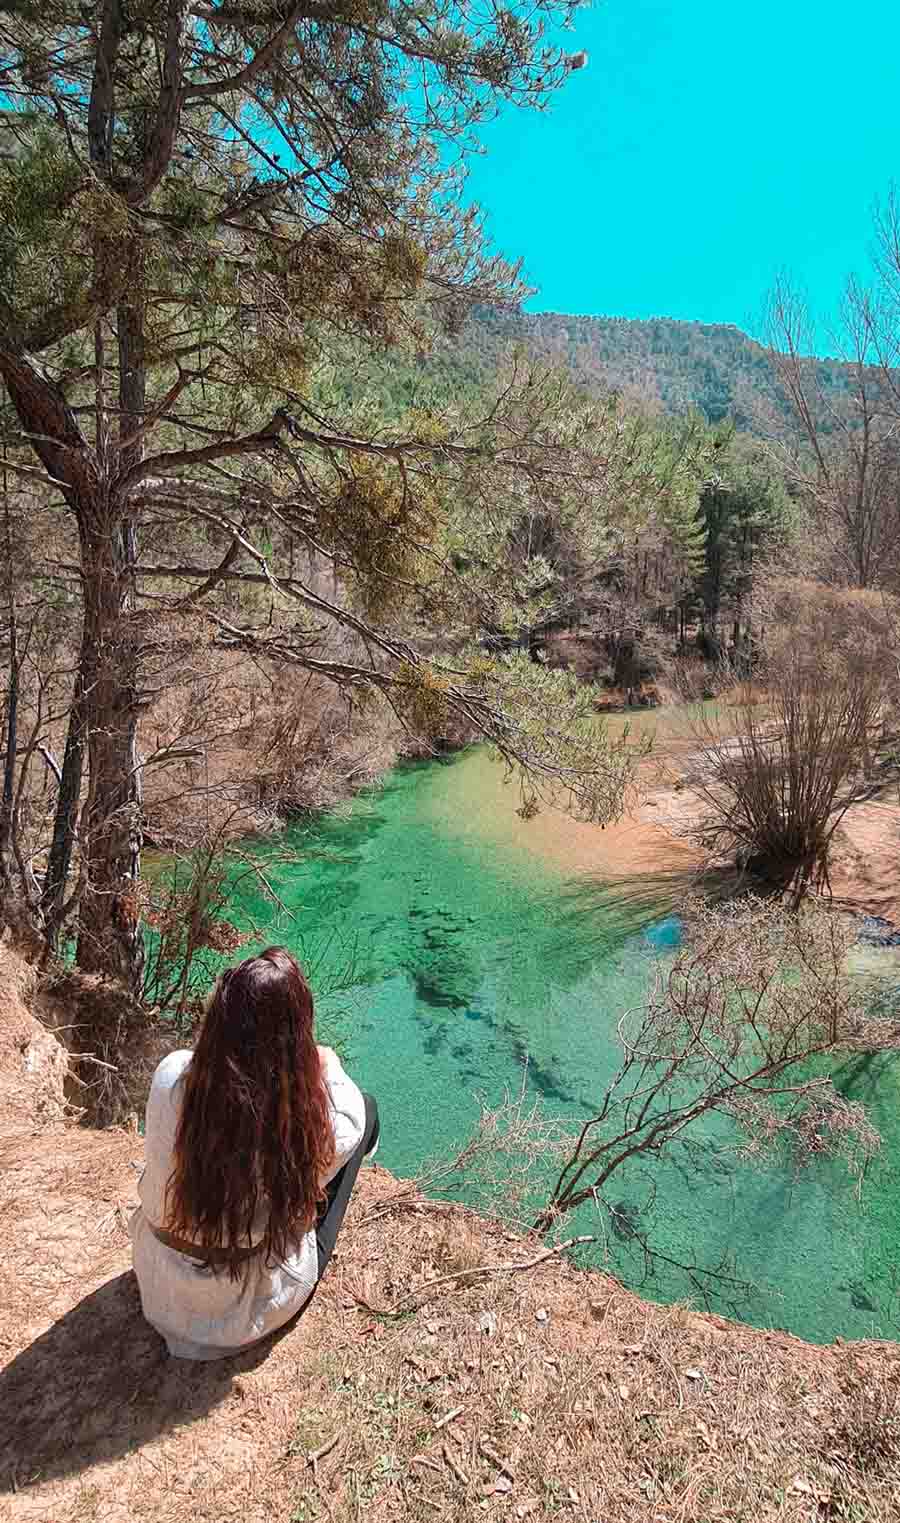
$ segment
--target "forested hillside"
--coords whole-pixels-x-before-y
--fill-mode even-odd
[[[735,326],[656,318],[644,321],[613,317],[536,313],[481,305],[472,314],[459,334],[441,339],[432,352],[370,372],[367,383],[399,404],[422,403],[489,385],[513,348],[523,346],[542,360],[564,368],[579,384],[593,391],[620,391],[628,398],[676,414],[696,408],[713,424],[730,417],[739,430],[766,435],[795,427],[795,416],[766,349]],[[822,422],[828,430],[828,399],[846,396],[852,380],[851,368],[837,359],[823,359],[816,363],[816,389],[823,397]]]

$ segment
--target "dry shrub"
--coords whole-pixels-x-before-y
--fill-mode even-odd
[[[824,1459],[848,1472],[878,1478],[896,1475],[900,1482],[900,1379],[895,1371],[881,1372],[865,1368],[857,1361],[851,1361],[839,1377],[840,1403],[822,1436],[822,1451]]]
[[[739,864],[778,889],[791,892],[796,903],[806,891],[828,886],[828,860],[834,833],[849,808],[869,791],[867,776],[892,703],[891,626],[883,601],[872,595],[838,592],[806,583],[784,582],[773,590],[769,610],[771,617],[755,683],[740,687],[731,708],[731,735],[725,738],[701,711],[693,720],[700,746],[699,769],[691,783],[710,811],[703,838],[711,849],[737,853]]]
[[[164,690],[141,722],[141,748],[145,758],[144,799],[149,841],[162,846],[191,847],[227,828],[232,837],[273,828],[287,815],[329,808],[377,778],[394,763],[402,742],[402,729],[388,708],[364,696],[351,702],[328,678],[242,652],[217,648],[204,630],[171,618],[161,618],[155,630],[157,666],[165,669]],[[361,659],[351,637],[339,631],[317,646],[316,657],[336,663]]]
[[[205,995],[221,968],[224,957],[233,955],[249,938],[249,933],[240,931],[227,916],[234,888],[234,859],[227,849],[230,821],[227,817],[219,834],[203,842],[193,853],[173,856],[167,870],[150,883],[144,882],[144,920],[150,929],[142,995],[147,1005],[172,1017],[179,1024],[192,1021],[202,1012]]]
[[[750,1157],[778,1140],[788,1148],[797,1166],[825,1157],[840,1160],[860,1183],[867,1165],[881,1147],[881,1138],[861,1102],[849,1101],[836,1092],[827,1089],[820,1095],[807,1096],[803,1103],[778,1113],[746,1109],[737,1103],[732,1113],[741,1121],[749,1139],[744,1151]],[[754,1127],[762,1122],[762,1137],[754,1135]]]
[[[898,659],[900,655],[900,600],[884,592],[867,589],[828,586],[802,578],[774,578],[759,598],[757,611],[761,624],[761,647],[765,658],[771,661],[795,646],[828,653],[850,675],[877,688],[881,723],[886,727],[895,716],[900,693],[898,686]]]
[[[527,1095],[527,1069],[520,1090],[514,1095],[507,1091],[501,1104],[491,1107],[482,1099],[478,1123],[454,1156],[426,1163],[415,1179],[415,1187],[433,1196],[448,1196],[463,1187],[468,1198],[476,1200],[480,1211],[512,1228],[525,1229],[548,1193],[565,1159],[570,1155],[576,1139],[557,1118],[547,1115],[540,1099]]]
[[[617,1171],[642,1156],[655,1159],[689,1142],[692,1128],[706,1116],[716,1113],[738,1125],[750,1155],[778,1148],[799,1164],[824,1154],[840,1159],[857,1180],[881,1142],[864,1109],[843,1099],[830,1081],[829,1066],[849,1051],[876,1051],[897,1047],[897,1023],[869,1012],[864,991],[846,964],[854,930],[847,920],[811,904],[796,912],[776,900],[748,897],[719,906],[687,905],[687,942],[671,963],[660,965],[651,994],[639,1008],[625,1013],[616,1026],[623,1056],[618,1071],[593,1100],[594,1113],[586,1122],[535,1225],[542,1232],[555,1225],[560,1216],[592,1200],[616,1222],[617,1211],[604,1193]],[[633,1233],[650,1263],[655,1253],[651,1235]]]
[[[389,710],[372,694],[361,696],[353,703],[338,693],[333,684],[313,673],[279,672],[274,700],[257,717],[248,751],[256,787],[256,807],[265,814],[281,817],[331,808],[360,788],[373,783],[391,767],[398,754],[400,727]]]
[[[247,749],[259,707],[271,702],[271,688],[258,664],[244,653],[218,649],[211,641],[209,629],[195,616],[160,616],[154,626],[154,652],[147,659],[160,696],[141,718],[140,745],[143,756],[144,810],[151,844],[191,846],[202,836],[218,831],[228,819],[232,833],[247,833],[257,827],[252,782],[252,761]]]

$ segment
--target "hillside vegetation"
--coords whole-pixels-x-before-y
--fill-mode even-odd
[[[711,424],[729,420],[741,431],[767,434],[789,430],[795,422],[792,408],[768,349],[733,325],[680,321],[664,317],[645,320],[526,311],[518,309],[482,306],[474,310],[460,333],[440,340],[432,352],[368,371],[355,382],[385,393],[396,407],[473,392],[494,385],[512,347],[521,346],[543,362],[563,368],[578,384],[595,393],[621,392],[635,403],[677,415],[697,409]],[[816,385],[822,392],[821,417],[827,428],[829,401],[846,401],[852,385],[852,367],[838,359],[814,360]]]

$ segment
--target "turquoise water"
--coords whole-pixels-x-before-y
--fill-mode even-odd
[[[470,753],[452,760],[399,770],[380,791],[359,798],[346,811],[286,836],[303,860],[278,864],[266,842],[252,848],[267,864],[283,908],[278,910],[246,876],[233,909],[237,923],[259,925],[264,940],[284,940],[303,956],[322,995],[319,1013],[326,1037],[335,1030],[347,1039],[348,1065],[360,1083],[377,1095],[383,1119],[382,1163],[402,1175],[414,1172],[426,1159],[451,1153],[477,1120],[481,1097],[493,1105],[524,1082],[549,1112],[578,1128],[618,1065],[616,1020],[645,997],[659,959],[669,957],[679,929],[667,905],[642,910],[646,929],[593,893],[556,853],[535,850],[515,813],[515,800],[492,781],[482,754]],[[801,1172],[739,1161],[723,1123],[710,1123],[667,1161],[626,1170],[611,1183],[608,1196],[620,1212],[614,1231],[583,1209],[572,1230],[597,1231],[606,1239],[589,1252],[626,1282],[661,1300],[688,1298],[762,1326],[782,1327],[819,1342],[837,1336],[900,1336],[900,1286],[896,1281],[900,1139],[897,1062],[875,1059],[845,1063],[838,1079],[848,1097],[866,1099],[887,1145],[868,1171],[859,1201],[847,1172],[825,1161]],[[649,1275],[629,1224],[642,1225],[661,1254],[702,1269],[727,1265],[730,1280],[697,1283],[672,1266],[657,1262]]]

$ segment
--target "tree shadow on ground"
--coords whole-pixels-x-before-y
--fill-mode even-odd
[[[136,1280],[130,1270],[103,1284],[68,1311],[0,1371],[0,1495],[38,1481],[78,1473],[132,1451],[167,1431],[201,1419],[228,1397],[235,1378],[258,1365],[288,1328],[244,1353],[220,1361],[193,1362],[171,1359],[161,1338],[143,1319]]]

